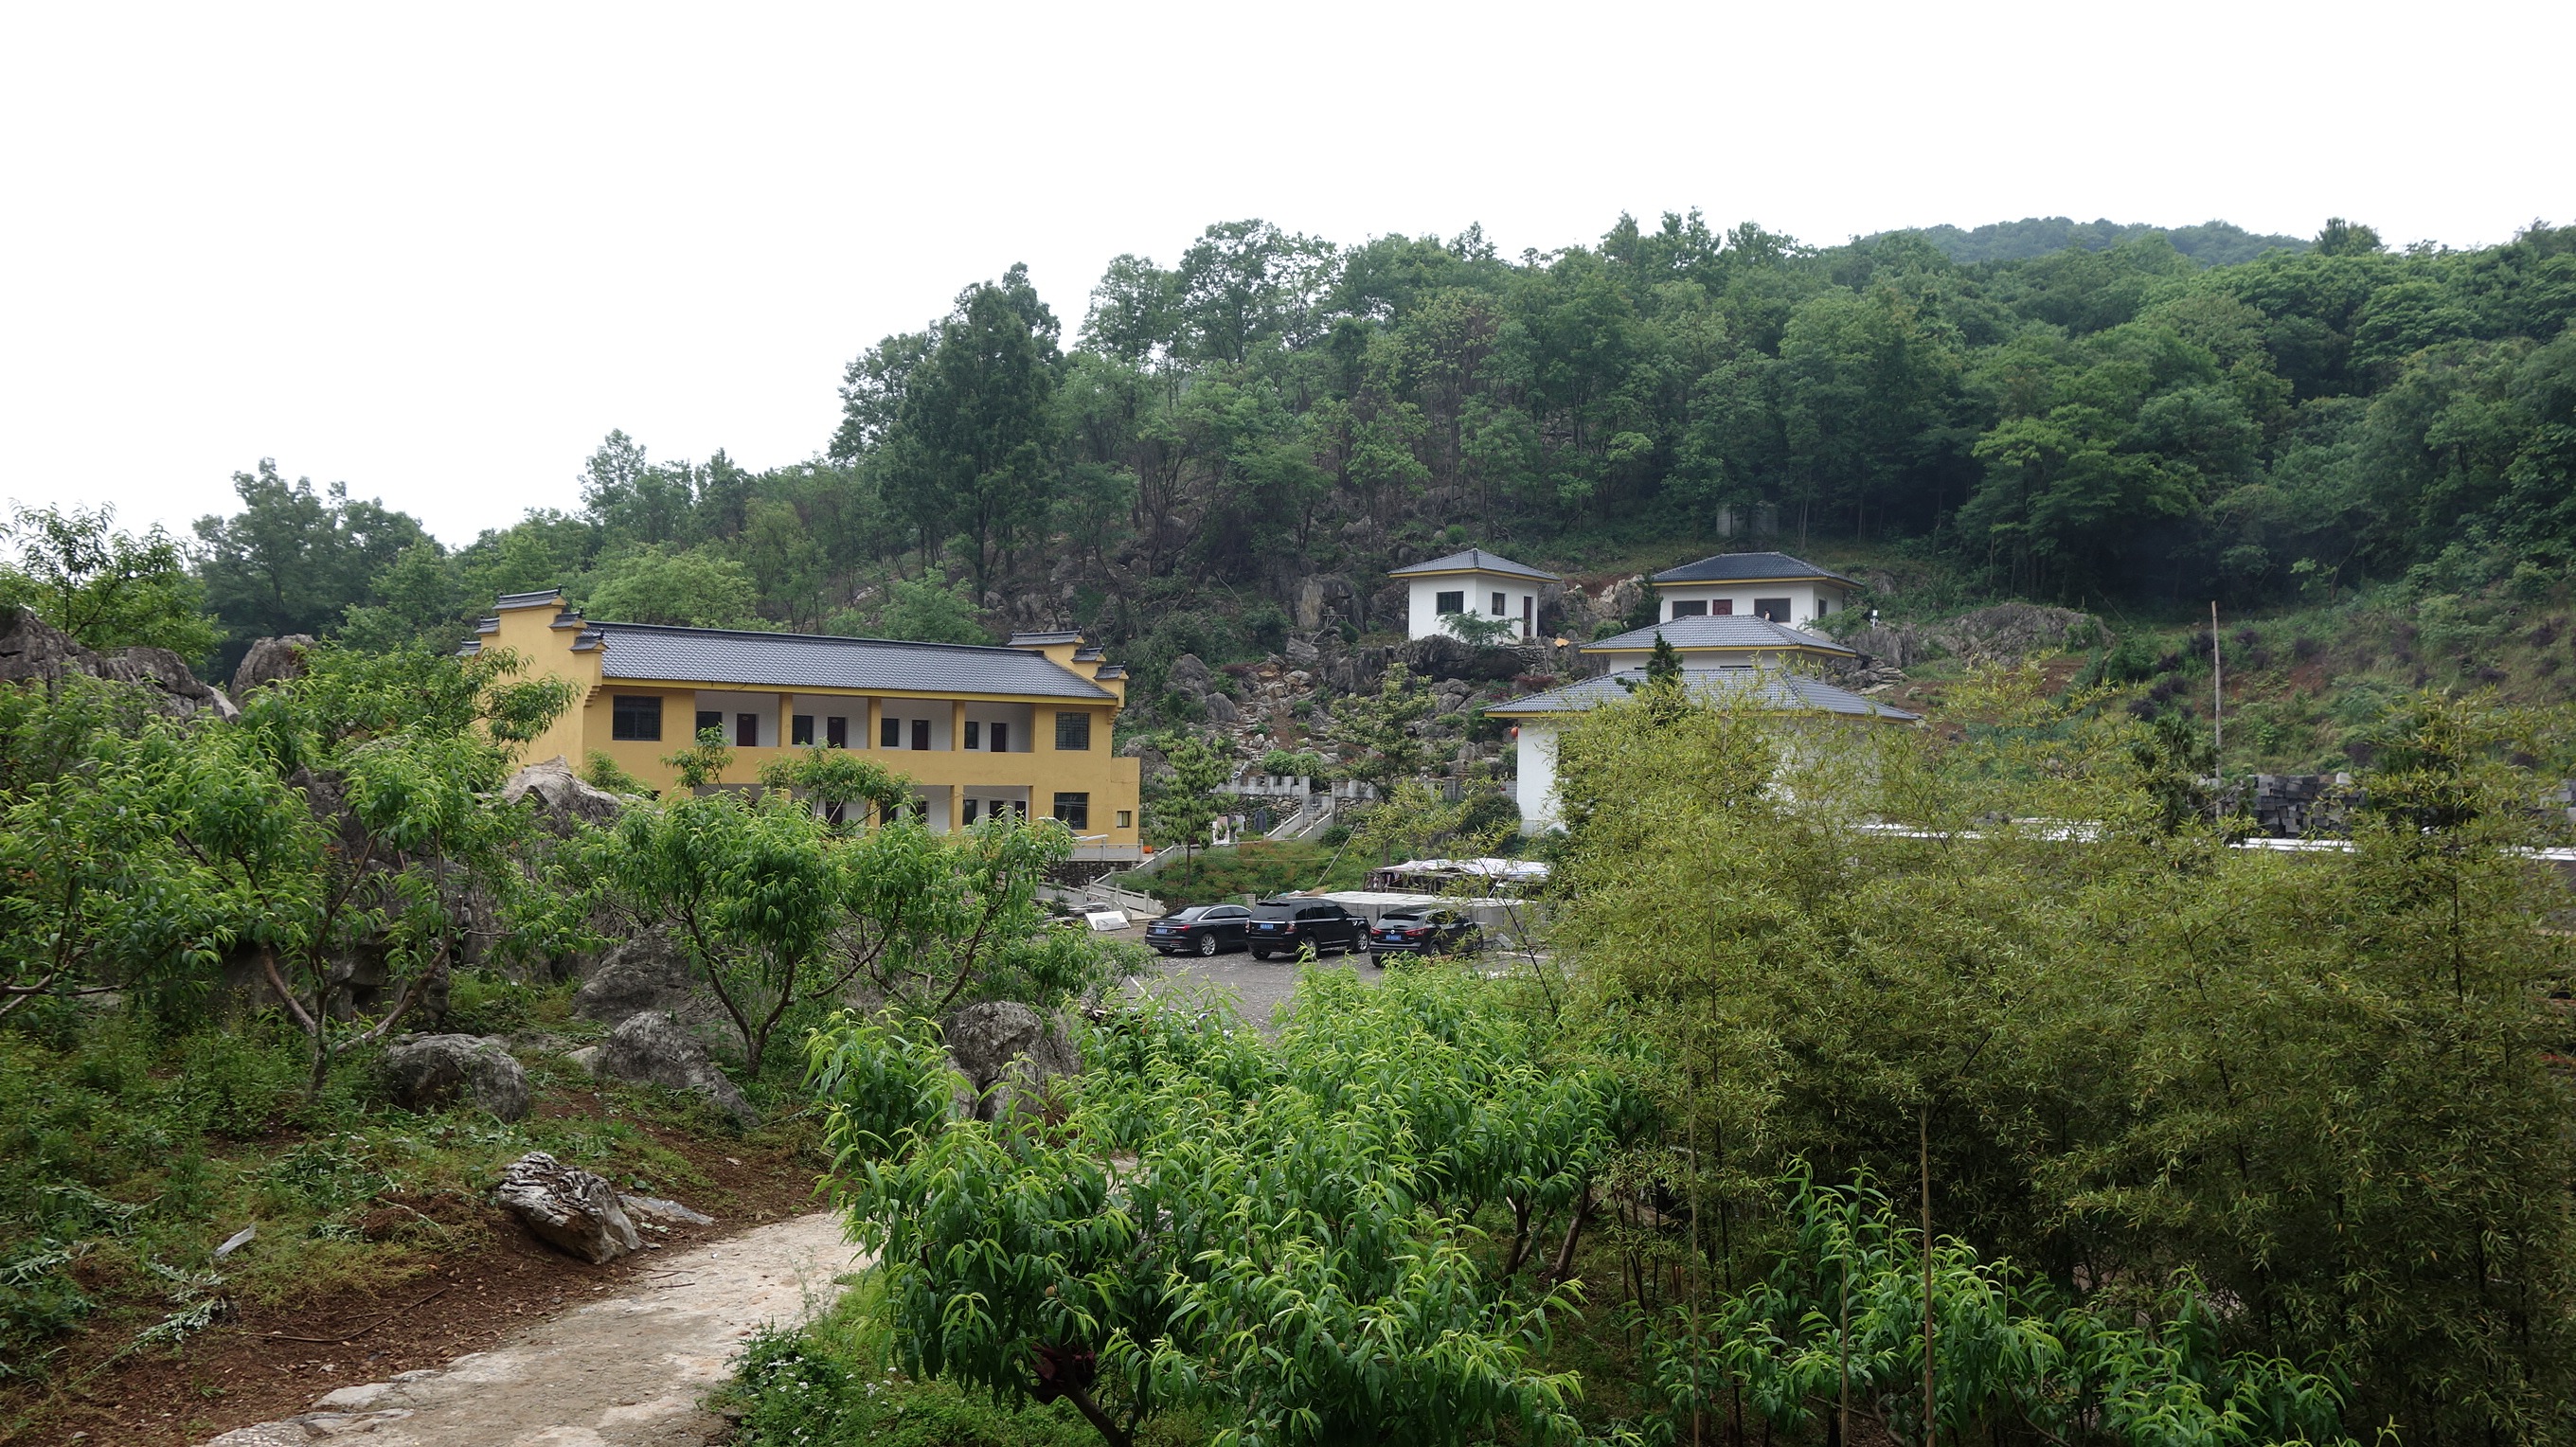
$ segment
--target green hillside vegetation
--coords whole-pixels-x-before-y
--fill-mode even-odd
[[[2576,229],[2540,227],[2481,250],[2390,252],[2368,227],[2336,220],[2307,248],[2193,257],[2171,231],[1965,264],[1917,232],[1822,248],[1762,230],[1670,214],[1651,226],[1623,217],[1595,243],[1506,258],[1477,232],[1341,244],[1251,220],[1213,225],[1169,264],[1121,256],[1078,309],[1040,298],[1019,269],[966,288],[952,313],[866,348],[843,377],[844,420],[809,462],[769,470],[652,456],[641,440],[613,434],[583,468],[579,509],[536,512],[450,551],[382,507],[263,466],[237,479],[241,510],[199,524],[201,589],[234,654],[250,636],[297,629],[367,641],[448,640],[494,592],[557,585],[601,617],[952,638],[1081,625],[1135,669],[1150,706],[1168,661],[1187,651],[1212,664],[1276,649],[1319,580],[1328,611],[1357,633],[1394,624],[1384,569],[1473,541],[1543,564],[1617,552],[1648,566],[1758,541],[1828,555],[1897,546],[1944,565],[1968,598],[2016,596],[2152,614],[2220,602],[2230,616],[2401,579],[2423,564],[2499,582],[2526,565],[2559,574],[2576,553]]]
[[[1864,237],[1864,244],[1895,234],[1920,235],[1953,261],[1963,265],[2030,260],[2070,249],[2100,251],[2159,235],[2181,253],[2206,267],[2250,261],[2270,251],[2300,252],[2312,245],[2306,238],[2256,234],[2221,220],[2181,227],[2160,227],[2143,223],[2114,223],[2105,218],[2083,223],[2061,216],[1985,224],[1970,230],[1944,224]]]

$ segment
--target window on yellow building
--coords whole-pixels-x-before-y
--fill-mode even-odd
[[[810,715],[793,715],[791,725],[791,744],[799,746],[811,746],[814,742],[814,717]]]
[[[1054,795],[1053,816],[1069,828],[1078,832],[1088,827],[1088,792],[1059,792]]]
[[[656,696],[635,696],[619,695],[612,698],[612,738],[619,740],[659,741],[661,737],[662,698]]]
[[[1122,830],[1133,828],[1133,812],[1128,810],[1118,810],[1115,815],[1117,828]]]
[[[1085,751],[1091,747],[1091,717],[1088,712],[1074,711],[1062,711],[1055,714],[1056,732],[1055,748],[1060,751]]]

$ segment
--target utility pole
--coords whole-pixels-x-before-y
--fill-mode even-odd
[[[2213,684],[2213,775],[2223,779],[2221,760],[2223,748],[2223,664],[2220,642],[2218,606],[2213,599],[2211,603]]]

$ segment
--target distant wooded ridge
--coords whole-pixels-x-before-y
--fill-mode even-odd
[[[1951,260],[1963,264],[2028,260],[2071,249],[2101,251],[2150,236],[2162,235],[2177,251],[2206,267],[2246,262],[2268,251],[2305,252],[2314,244],[2310,239],[2286,235],[2253,233],[2226,221],[2213,220],[2190,226],[2167,227],[2144,223],[2115,223],[2104,217],[2081,223],[2063,215],[1991,223],[1968,230],[1949,224],[1885,230],[1861,239],[1864,246],[1889,236],[1912,234],[1924,238]]]

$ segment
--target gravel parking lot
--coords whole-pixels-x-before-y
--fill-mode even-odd
[[[1155,957],[1159,970],[1150,976],[1130,978],[1130,988],[1151,992],[1203,982],[1231,994],[1245,1019],[1267,1030],[1274,1027],[1274,1016],[1293,994],[1300,967],[1292,957],[1257,961],[1246,951],[1235,951],[1210,957],[1184,956],[1167,959]],[[1370,964],[1366,953],[1326,956],[1314,968],[1347,970],[1374,984],[1386,973]],[[1142,925],[1106,936],[1144,944]]]

